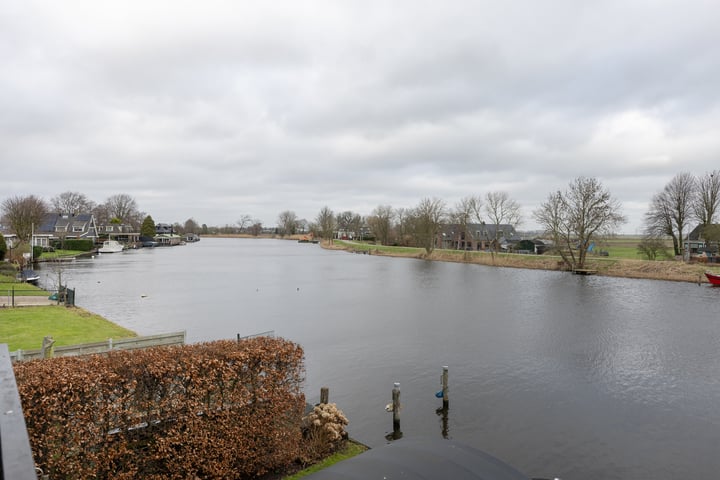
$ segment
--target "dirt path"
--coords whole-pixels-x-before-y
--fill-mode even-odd
[[[14,306],[37,306],[56,305],[58,301],[51,300],[46,296],[14,296]],[[2,296],[0,299],[0,307],[10,307],[13,303],[13,298],[10,296]]]

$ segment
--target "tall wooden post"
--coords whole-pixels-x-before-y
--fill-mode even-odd
[[[449,398],[448,375],[448,370],[449,370],[448,366],[443,366],[442,381],[442,388],[443,408],[446,409],[449,407]]]
[[[320,404],[325,404],[329,403],[329,388],[327,387],[321,387],[320,400]]]
[[[392,393],[393,415],[393,427],[394,431],[399,431],[400,429],[400,383],[395,381]]]

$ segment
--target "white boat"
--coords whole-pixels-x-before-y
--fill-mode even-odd
[[[123,244],[115,240],[108,240],[103,242],[103,246],[98,249],[98,253],[112,253],[121,252],[124,248]]]

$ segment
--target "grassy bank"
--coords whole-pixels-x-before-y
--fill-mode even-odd
[[[539,269],[560,271],[565,269],[563,262],[559,256],[545,255],[530,255],[450,250],[435,249],[429,256],[422,248],[393,247],[365,244],[335,240],[332,245],[323,243],[324,248],[345,250],[360,253],[431,260],[456,262],[515,268]],[[683,262],[675,260],[651,261],[632,258],[628,246],[616,246],[625,250],[626,257],[614,256],[613,250],[608,248],[610,256],[589,255],[585,268],[596,270],[598,275],[632,278],[708,283],[703,272],[714,271],[720,274],[720,266],[709,266],[705,264]]]
[[[0,296],[11,296],[13,293],[17,296],[49,296],[48,292],[36,286],[23,282],[17,281],[14,277],[0,274]]]
[[[97,315],[77,307],[69,308],[62,306],[41,306],[0,309],[0,343],[7,343],[10,351],[36,349],[41,347],[43,338],[48,335],[52,336],[56,341],[55,346],[59,346],[104,341],[110,338],[117,339],[138,336],[134,332],[119,326]]]
[[[296,480],[307,476],[311,474],[331,466],[339,462],[360,454],[369,449],[366,446],[354,441],[348,441],[345,447],[340,451],[333,454],[321,462],[314,465],[289,476],[283,477],[283,480]]]

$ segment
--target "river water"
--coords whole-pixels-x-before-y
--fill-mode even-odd
[[[402,438],[449,437],[493,454],[529,475],[573,479],[712,479],[720,477],[720,289],[686,283],[576,276],[564,273],[513,269],[350,254],[286,240],[208,239],[182,247],[147,249],[80,259],[63,267],[62,276],[75,291],[77,304],[141,334],[186,330],[189,343],[269,331],[303,345],[306,357],[306,397],[317,402],[321,386],[329,386],[331,399],[348,415],[350,436],[371,446],[383,445],[392,429],[392,415],[386,412],[394,382],[400,382]],[[443,365],[449,366],[450,408],[445,417],[435,411],[443,404],[437,397]],[[58,275],[45,268],[46,284]]]

